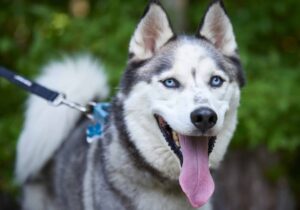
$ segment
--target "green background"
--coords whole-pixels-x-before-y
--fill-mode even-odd
[[[225,3],[234,26],[242,60],[248,79],[247,85],[243,90],[239,118],[239,125],[232,144],[233,149],[247,148],[253,150],[259,147],[266,147],[270,152],[278,154],[281,162],[273,172],[272,177],[286,176],[295,195],[299,195],[300,189],[299,167],[300,157],[300,34],[300,0],[275,0],[257,1],[249,0],[239,1],[227,0]],[[107,68],[111,86],[113,90],[117,86],[119,78],[126,64],[128,42],[146,4],[145,0],[132,0],[128,1],[114,0],[88,0],[89,8],[85,8],[86,5],[79,5],[79,14],[71,12],[72,1],[46,0],[0,0],[0,64],[28,77],[34,79],[42,65],[53,59],[59,58],[64,55],[88,52],[101,59]],[[18,195],[18,190],[13,180],[13,170],[16,141],[22,128],[23,114],[25,105],[26,93],[12,85],[0,79],[0,195]],[[186,33],[194,34],[207,4],[205,0],[189,0],[187,7]]]

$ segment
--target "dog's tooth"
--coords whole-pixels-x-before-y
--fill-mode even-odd
[[[175,142],[176,136],[176,134],[173,130],[172,133],[172,137]]]
[[[172,136],[175,143],[179,148],[180,146],[179,139],[177,133],[173,131],[172,132]]]

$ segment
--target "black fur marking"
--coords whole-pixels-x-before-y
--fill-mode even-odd
[[[183,163],[183,156],[181,150],[179,149],[181,148],[176,145],[172,136],[172,128],[168,125],[164,125],[166,126],[161,127],[159,121],[159,117],[157,116],[155,116],[155,118],[157,122],[158,126],[162,133],[164,137],[168,144],[168,145],[178,158],[180,162],[181,166]]]
[[[148,2],[157,4],[161,6],[161,2],[158,0],[151,0]]]
[[[213,45],[213,43],[208,39],[204,36],[199,33],[198,33],[194,36],[198,39],[200,39],[209,43]]]
[[[138,169],[144,170],[148,172],[156,179],[163,183],[174,185],[175,183],[176,187],[178,184],[164,176],[163,175],[163,174],[153,167],[145,160],[138,150],[134,144],[130,139],[126,125],[124,121],[124,115],[123,104],[120,102],[115,98],[113,101],[112,105],[112,109],[113,119],[117,128],[119,132],[119,138],[123,146],[128,152],[129,156],[132,160],[132,161]]]
[[[239,58],[231,56],[226,56],[227,59],[235,66],[237,70],[235,75],[236,75],[237,78],[236,78],[239,84],[239,85],[241,88],[245,86],[246,82],[246,76]]]
[[[215,140],[216,142],[217,137],[212,137],[209,139],[208,146],[208,154],[210,155],[213,150],[215,144]]]
[[[160,62],[157,62],[157,64],[153,66],[153,70],[149,71],[149,74],[148,74],[144,76],[146,77],[141,80],[145,80],[149,83],[150,83],[153,76],[155,75],[159,75],[164,72],[169,70],[173,67],[172,66],[171,62],[165,59],[166,60],[160,60]]]
[[[128,60],[132,59],[135,55],[133,52],[129,52],[128,56]]]
[[[196,71],[196,70],[194,67],[192,70],[192,76],[195,83],[197,85]]]
[[[131,88],[135,85],[137,81],[140,81],[138,75],[138,68],[142,67],[144,65],[149,61],[147,60],[140,60],[142,61],[138,61],[130,62],[127,67],[121,81],[120,88],[121,88],[123,93],[126,95],[130,92]]]
[[[230,79],[231,82],[233,80],[232,76],[233,78],[233,76],[228,69],[227,67],[226,69],[226,65],[223,60],[223,63],[222,60],[218,59],[214,59],[214,60],[216,63],[219,69],[223,71]]]
[[[138,75],[139,68],[140,68],[147,64],[152,59],[136,61],[129,62],[121,81],[121,85],[120,87],[125,95],[129,94],[129,91],[130,93],[132,87],[138,82],[140,82],[144,81],[150,83],[151,79],[154,75],[158,75],[165,71],[166,71],[172,68],[172,62],[167,59],[160,59],[160,61],[158,57],[158,61],[153,65],[151,70],[148,72],[142,75]]]
[[[196,78],[196,69],[194,67],[192,70],[192,76],[195,81]]]

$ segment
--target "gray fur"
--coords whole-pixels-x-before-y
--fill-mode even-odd
[[[166,193],[171,192],[178,196],[183,196],[177,182],[169,180],[154,169],[143,158],[137,154],[133,144],[128,143],[129,139],[124,122],[119,120],[122,115],[122,106],[117,106],[122,102],[115,100],[113,107],[119,110],[113,113],[111,121],[118,122],[116,124],[118,131],[113,126],[109,127],[109,131],[113,131],[114,135],[107,131],[105,138],[99,140],[90,145],[85,140],[85,129],[89,121],[81,122],[72,134],[67,139],[54,158],[51,162],[51,171],[52,175],[50,180],[44,180],[44,183],[48,182],[53,179],[54,186],[49,186],[48,190],[52,192],[47,195],[55,204],[55,209],[70,209],[74,210],[87,209],[116,209],[120,210],[124,209],[136,209],[132,200],[135,198],[134,194],[129,196],[127,190],[137,191],[137,186],[133,184],[131,189],[123,189],[122,185],[113,180],[116,172],[124,170],[128,177],[134,177],[133,183],[137,183],[148,186],[159,186]],[[111,162],[111,158],[115,158],[116,155],[119,155],[120,161],[116,166]],[[123,154],[115,154],[116,144],[116,143]],[[130,169],[123,167],[124,163],[128,163]],[[114,137],[124,135],[122,138],[114,139]],[[89,191],[83,191],[86,186]],[[82,199],[88,196],[92,196],[88,199]],[[90,180],[85,184],[84,179]]]

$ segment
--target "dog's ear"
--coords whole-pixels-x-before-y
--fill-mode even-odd
[[[231,56],[236,54],[237,46],[233,29],[232,25],[229,19],[225,10],[224,5],[222,0],[213,0],[206,12],[203,19],[197,32],[197,37],[203,37],[213,43],[215,47],[221,51],[224,55]]]
[[[130,58],[136,60],[144,60],[150,58],[164,45],[172,38],[175,36],[174,34],[167,15],[165,11],[161,5],[158,0],[151,0],[148,5],[140,22],[138,25],[130,42],[129,51]]]

